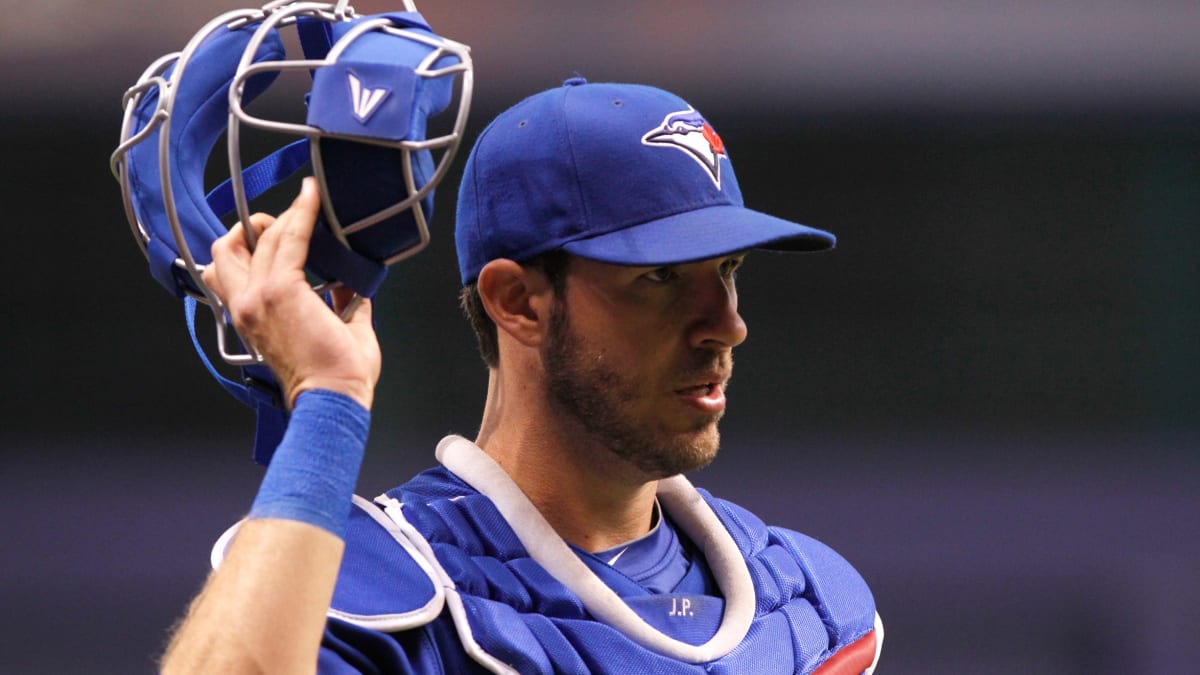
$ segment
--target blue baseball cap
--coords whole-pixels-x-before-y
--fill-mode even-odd
[[[583,78],[571,78],[561,87],[533,95],[499,115],[480,135],[467,160],[459,192],[456,239],[462,283],[472,283],[486,263],[499,257],[522,261],[555,249],[600,262],[636,266],[653,266],[691,262],[757,248],[794,251],[814,251],[834,247],[834,235],[746,208],[725,146],[713,128],[691,105],[667,91],[643,85],[586,82]]]

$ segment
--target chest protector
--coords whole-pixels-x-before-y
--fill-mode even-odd
[[[329,615],[386,633],[453,628],[464,651],[487,671],[523,673],[809,673],[855,675],[872,672],[881,636],[871,593],[858,573],[834,551],[806,535],[766,525],[750,512],[691,487],[682,477],[664,481],[658,497],[666,512],[707,561],[694,560],[688,575],[712,573],[722,597],[699,594],[653,594],[609,565],[579,557],[556,536],[510,480],[473,444],[451,436],[439,446],[439,458],[447,466],[424,473],[371,503],[358,498],[347,534],[347,547]],[[434,620],[447,611],[453,622]]]

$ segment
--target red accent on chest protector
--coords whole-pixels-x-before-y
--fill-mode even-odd
[[[876,650],[876,638],[875,631],[873,630],[854,642],[844,647],[818,667],[811,675],[861,675],[874,661]]]

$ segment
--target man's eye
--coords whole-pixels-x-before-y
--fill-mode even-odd
[[[666,266],[657,268],[645,273],[642,277],[654,282],[665,282],[673,279],[676,275],[672,267]]]

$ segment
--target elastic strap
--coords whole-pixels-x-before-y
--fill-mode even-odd
[[[373,297],[387,276],[386,266],[347,247],[333,235],[322,217],[315,225],[306,266],[316,275],[326,281],[337,280],[362,297]],[[242,176],[247,201],[253,200],[286,179],[308,163],[310,158],[308,139],[301,139],[278,150],[245,169]],[[231,179],[228,179],[209,192],[206,198],[208,204],[219,217],[224,217],[236,209]],[[313,28],[322,29],[325,25],[322,21]],[[156,269],[172,269],[168,264]]]
[[[309,142],[306,137],[286,145],[243,170],[242,179],[248,202],[260,196],[271,188],[285,180],[310,161]],[[218,185],[206,195],[206,202],[219,218],[234,212],[236,207],[232,185],[234,181],[230,178]]]
[[[322,218],[314,226],[307,262],[308,268],[319,277],[330,280],[336,279],[359,295],[368,298],[374,297],[379,287],[387,277],[388,269],[385,265],[369,258],[342,244],[333,234]]]
[[[195,326],[196,299],[189,296],[184,298],[185,320],[194,348],[207,370],[230,395],[256,411],[256,429],[253,454],[254,461],[264,466],[269,465],[276,448],[280,443],[288,423],[288,416],[282,404],[278,384],[273,374],[266,366],[256,365],[242,368],[244,383],[239,383],[223,376],[214,366],[199,342]]]

